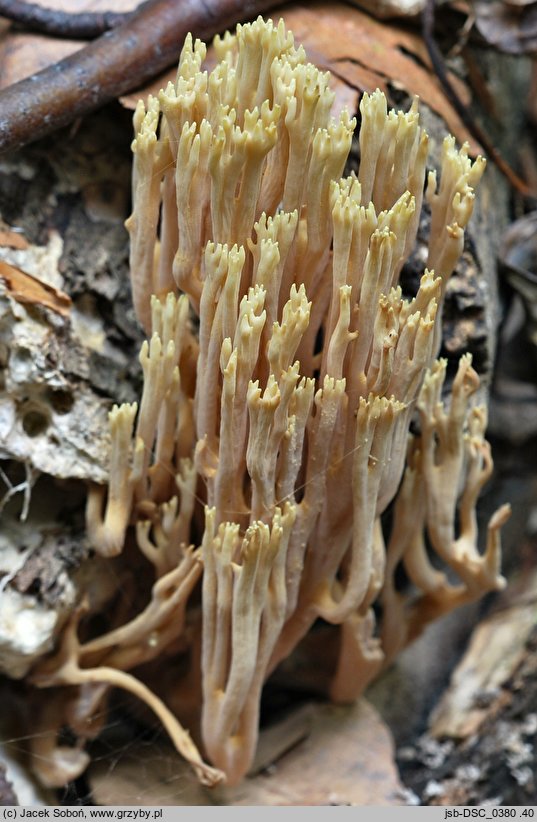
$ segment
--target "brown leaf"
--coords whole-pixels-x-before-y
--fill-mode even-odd
[[[432,69],[426,47],[420,35],[400,25],[379,22],[359,10],[338,2],[331,4],[319,2],[307,6],[293,5],[282,15],[298,41],[303,43],[310,59],[323,68],[328,69],[361,91],[374,91],[376,87],[388,93],[390,84],[418,97],[443,118],[447,126],[460,142],[469,141],[473,153],[480,149],[448,101],[440,84]],[[450,79],[463,101],[469,102],[469,93],[463,83],[451,75]]]
[[[49,65],[62,59],[80,48],[84,44],[73,41],[56,39],[37,34],[14,33],[9,29],[0,40],[0,88],[4,88],[32,74],[40,71]]]
[[[246,779],[236,788],[205,789],[198,785],[188,769],[176,755],[157,747],[141,749],[132,747],[130,753],[109,767],[105,757],[99,757],[90,768],[89,777],[94,799],[98,804],[131,805],[330,805],[399,805],[401,788],[393,758],[393,743],[386,727],[375,710],[365,699],[351,707],[315,706],[309,736],[270,768],[270,772]]]
[[[71,305],[71,300],[67,294],[23,271],[5,262],[0,260],[0,278],[4,283],[10,296],[18,302],[31,305],[47,308],[63,316],[68,316]]]
[[[0,221],[0,247],[22,250],[27,249],[30,245],[22,233],[18,231],[14,231]]]

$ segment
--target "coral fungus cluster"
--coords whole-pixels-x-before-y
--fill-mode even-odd
[[[144,383],[140,405],[116,406],[111,413],[110,485],[90,490],[87,526],[94,550],[104,558],[118,555],[131,535],[154,571],[152,594],[134,619],[81,643],[77,633],[78,613],[70,623],[58,652],[38,668],[33,679],[42,686],[77,685],[70,724],[79,734],[109,685],[128,689],[150,704],[203,782],[238,781],[248,770],[256,747],[260,694],[266,677],[294,648],[318,618],[341,626],[341,649],[331,691],[334,699],[352,700],[391,658],[432,619],[503,584],[499,569],[499,528],[509,512],[504,506],[491,520],[484,552],[478,551],[475,502],[491,470],[484,409],[471,404],[479,382],[469,356],[462,357],[448,403],[442,398],[447,363],[438,359],[442,303],[447,281],[459,258],[484,160],[473,162],[446,137],[439,180],[426,169],[428,139],[414,103],[407,113],[389,111],[380,91],[362,98],[359,173],[342,179],[356,123],[347,112],[332,120],[329,75],[312,66],[284,26],[258,20],[215,40],[216,67],[209,73],[202,68],[206,47],[188,37],[181,55],[177,79],[135,112],[133,212],[129,220],[133,298],[137,315],[149,337],[140,354]],[[201,668],[198,691],[205,762],[173,712],[130,669],[150,660],[168,667],[180,657],[190,659],[189,684]],[[405,300],[397,280],[415,244],[423,195],[431,212],[428,257],[416,296]],[[394,581],[401,564],[409,582],[401,591]],[[381,527],[381,515],[393,501],[391,527]],[[408,435],[412,417],[419,433]]]

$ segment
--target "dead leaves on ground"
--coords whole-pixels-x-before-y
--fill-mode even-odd
[[[303,43],[310,60],[333,74],[338,107],[356,111],[360,93],[378,88],[389,93],[390,88],[404,91],[411,96],[418,95],[423,102],[443,118],[447,127],[460,142],[468,141],[474,154],[479,148],[448,101],[430,64],[426,48],[417,28],[411,29],[400,24],[379,22],[358,8],[341,2],[323,1],[281,6],[281,14],[298,41]],[[0,30],[0,87],[4,87],[65,57],[84,44],[17,32],[4,23]],[[138,4],[135,0],[67,0],[54,0],[47,5],[66,10],[87,11],[129,11]],[[139,97],[158,90],[168,80],[167,76],[158,78],[150,87],[121,99],[127,107],[134,107]],[[468,102],[469,94],[463,83],[455,77],[450,77],[461,98]],[[173,78],[176,71],[172,69],[169,76]]]
[[[448,101],[431,65],[425,44],[418,32],[394,23],[380,23],[359,10],[340,3],[316,3],[308,5],[292,5],[283,15],[287,25],[304,45],[311,61],[326,69],[358,91],[373,91],[378,87],[389,96],[390,87],[418,96],[425,104],[442,117],[448,128],[460,142],[469,141],[472,152],[478,152],[479,148]],[[450,79],[462,100],[467,103],[471,100],[468,91],[461,81],[451,74]]]

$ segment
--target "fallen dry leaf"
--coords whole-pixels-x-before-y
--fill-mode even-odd
[[[358,9],[339,3],[330,4],[319,2],[308,5],[294,5],[284,10],[283,17],[299,42],[303,43],[312,62],[329,70],[352,86],[362,91],[374,91],[377,87],[389,94],[389,85],[418,97],[444,120],[447,126],[460,142],[469,141],[472,152],[479,152],[479,148],[448,101],[440,84],[432,69],[426,47],[419,34],[400,25],[379,22]],[[467,104],[470,99],[468,90],[457,77],[449,76],[462,100]]]
[[[98,757],[90,767],[89,776],[94,801],[99,804],[128,805],[330,805],[401,805],[401,787],[394,762],[393,742],[386,727],[375,710],[365,699],[350,707],[315,706],[309,736],[272,766],[269,772],[245,779],[237,788],[206,789],[198,784],[186,765],[165,747],[133,745],[119,760],[113,751],[110,757]]]
[[[27,34],[20,32],[12,32],[9,28],[0,38],[0,88],[4,88],[42,70],[52,63],[59,61],[76,51],[83,45],[78,41],[62,40],[37,34]]]
[[[5,285],[10,296],[16,301],[24,304],[47,308],[63,316],[67,316],[71,305],[71,301],[68,295],[61,291],[14,266],[0,259],[0,279]]]
[[[28,242],[22,233],[18,231],[14,231],[0,221],[0,247],[22,250],[27,249],[29,245]]]

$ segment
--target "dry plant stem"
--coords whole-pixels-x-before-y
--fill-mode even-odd
[[[194,0],[152,0],[124,24],[106,33],[76,53],[34,75],[15,84],[0,92],[0,152],[17,148],[42,137],[116,98],[143,85],[177,59],[177,46],[190,30],[202,38],[208,38],[239,20],[245,20],[277,4],[272,0]]]
[[[139,9],[129,13],[105,12],[95,12],[71,13],[20,0],[0,0],[0,16],[8,19],[27,29],[61,38],[84,39],[92,39],[101,35],[105,32],[126,22],[129,17]]]

